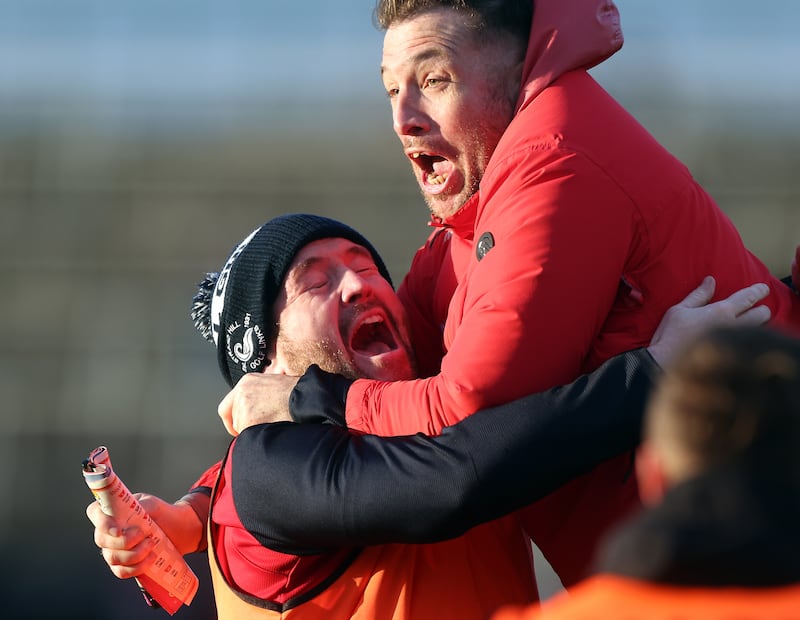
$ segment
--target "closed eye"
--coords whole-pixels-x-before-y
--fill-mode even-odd
[[[329,280],[325,279],[318,279],[303,284],[303,292],[319,290],[327,286]]]

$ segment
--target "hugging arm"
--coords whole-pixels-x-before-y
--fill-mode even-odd
[[[234,442],[231,455],[232,487],[236,510],[244,526],[269,548],[295,554],[336,546],[393,543],[427,543],[455,537],[478,524],[506,514],[539,499],[607,459],[631,449],[638,443],[646,396],[659,370],[647,351],[639,350],[618,356],[569,385],[476,413],[434,437],[418,435],[385,438],[356,434],[337,426],[284,423],[257,425],[244,430]]]

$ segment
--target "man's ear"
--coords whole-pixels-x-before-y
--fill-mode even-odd
[[[661,502],[669,486],[667,477],[665,472],[664,463],[655,446],[649,440],[644,440],[637,450],[635,465],[640,497],[644,504],[653,506]]]
[[[290,374],[286,365],[282,357],[277,354],[275,344],[273,344],[267,354],[268,364],[263,370],[262,372],[266,374],[281,375]]]

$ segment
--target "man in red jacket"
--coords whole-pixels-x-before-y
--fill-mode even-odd
[[[412,339],[422,359],[440,359],[440,365],[422,366],[426,378],[402,383],[360,379],[337,391],[326,406],[340,408],[340,420],[352,429],[378,434],[435,433],[479,410],[569,381],[617,353],[647,344],[664,311],[709,273],[717,277],[717,295],[724,296],[754,281],[768,282],[773,290],[767,300],[776,326],[800,325],[800,299],[775,279],[745,247],[733,225],[691,175],[591,78],[585,69],[611,55],[622,43],[616,7],[609,0],[397,1],[378,4],[377,21],[386,30],[381,72],[392,107],[394,128],[432,214],[433,233],[417,254],[399,292],[411,320]],[[567,586],[582,578],[602,533],[639,504],[630,455],[620,456],[525,512],[526,527]],[[228,430],[234,433],[251,423],[287,417],[287,397],[295,381],[252,376],[239,383],[219,409]],[[295,406],[291,416],[303,420],[304,413]]]

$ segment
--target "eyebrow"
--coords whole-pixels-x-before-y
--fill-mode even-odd
[[[349,256],[368,257],[372,262],[376,262],[375,261],[371,253],[363,246],[359,244],[355,244],[349,248],[348,247],[347,254]]]
[[[431,47],[420,52],[407,59],[406,64],[419,64],[426,61],[434,59],[445,58],[448,54],[442,50],[441,46],[434,47]],[[380,66],[380,75],[383,76],[386,70],[385,64]]]
[[[305,275],[309,271],[321,264],[329,260],[329,256],[323,255],[310,257],[297,264],[288,275],[292,280],[297,281]],[[370,259],[377,267],[377,264],[371,253],[364,247],[358,244],[354,244],[345,251],[345,257],[362,257]]]
[[[297,281],[304,275],[326,259],[325,257],[311,257],[304,260],[293,268],[287,275],[291,276],[291,279]]]

